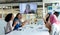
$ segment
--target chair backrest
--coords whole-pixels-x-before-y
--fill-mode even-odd
[[[0,35],[5,35],[4,27],[6,24],[6,22],[2,19],[0,19]]]

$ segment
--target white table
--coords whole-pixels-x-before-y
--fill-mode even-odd
[[[46,29],[44,25],[41,25],[37,24],[39,25],[34,24],[32,25],[27,25],[23,27],[25,28],[19,28],[23,30],[20,31],[19,29],[18,31],[16,30],[11,32],[11,33],[5,35],[49,35],[49,33],[47,29]],[[43,23],[41,22],[43,21],[39,22],[39,23]]]
[[[34,28],[33,29],[28,27],[27,28],[23,28],[20,32],[20,30],[16,31],[18,30],[12,31],[13,32],[6,34],[9,35],[49,35],[49,34],[48,30],[44,29],[40,29]]]
[[[6,35],[49,35],[48,31],[44,31],[38,32],[24,32],[18,31],[14,31]]]

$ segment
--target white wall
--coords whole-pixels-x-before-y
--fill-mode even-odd
[[[0,7],[5,6],[19,6],[20,3],[11,3],[7,4],[0,4]],[[36,2],[38,6],[39,5],[43,5],[43,2]],[[32,3],[34,3],[33,1]]]
[[[43,0],[44,3],[49,3],[60,2],[60,0]]]

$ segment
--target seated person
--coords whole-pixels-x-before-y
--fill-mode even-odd
[[[44,20],[46,26],[49,30],[50,33],[51,30],[51,26],[50,19],[50,15],[53,13],[49,12],[46,16],[46,18]]]
[[[53,13],[50,17],[50,20],[51,24],[55,23],[56,24],[60,24],[58,18],[59,14],[60,13],[55,11],[54,14]]]
[[[11,24],[12,26],[13,21],[13,17],[14,17],[12,13],[10,13],[5,17],[5,21],[7,22],[7,26],[6,24],[5,30],[6,34],[12,31],[13,30]]]
[[[13,22],[12,26],[14,27],[14,30],[16,30],[21,27],[23,27],[26,23],[28,21],[21,22],[22,16],[19,12],[14,19]]]
[[[51,27],[51,33],[52,31],[51,35],[55,35],[53,34],[59,35],[60,31],[60,26],[59,28],[60,24],[60,21],[58,20],[59,12],[55,11],[54,14],[53,13],[50,17]]]

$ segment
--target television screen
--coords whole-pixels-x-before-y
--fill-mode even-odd
[[[25,14],[35,14],[37,9],[37,3],[20,3],[19,7],[20,9],[20,13]]]

